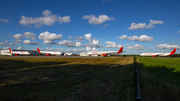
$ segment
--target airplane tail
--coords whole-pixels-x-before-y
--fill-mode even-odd
[[[9,46],[9,53],[13,52],[12,51]]]
[[[117,54],[121,53],[123,50],[123,46],[118,50]]]
[[[39,54],[40,52],[40,50],[37,46],[37,50]]]
[[[172,55],[175,54],[176,50],[176,48],[174,48],[170,54]]]

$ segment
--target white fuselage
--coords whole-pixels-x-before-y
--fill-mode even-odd
[[[45,54],[54,55],[61,55],[63,53],[56,51],[40,51],[41,54]]]
[[[95,51],[86,53],[88,55],[103,55],[101,54],[113,55],[117,54],[117,51]]]
[[[31,54],[27,51],[12,51],[11,54],[20,55],[28,55]]]
[[[169,56],[171,54],[169,53],[142,53],[138,55],[142,56]]]

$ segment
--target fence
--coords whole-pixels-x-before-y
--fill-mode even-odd
[[[135,80],[135,101],[141,101],[141,95],[139,85],[138,76],[137,69],[136,56],[134,58],[134,66]]]

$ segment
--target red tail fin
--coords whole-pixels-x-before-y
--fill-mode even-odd
[[[176,49],[175,47],[171,53],[173,55],[174,53],[175,55]]]
[[[37,50],[40,54],[40,50],[37,46]]]
[[[9,53],[11,53],[12,52],[9,46]]]
[[[123,45],[118,51],[117,55],[118,54],[121,53],[123,50]]]

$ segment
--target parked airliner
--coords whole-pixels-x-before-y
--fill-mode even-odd
[[[24,50],[18,50],[12,51],[9,46],[9,53],[13,55],[29,55],[30,53],[28,51]]]
[[[176,48],[175,48],[171,51],[173,52],[168,53],[164,52],[165,53],[144,53],[138,54],[141,56],[150,56],[154,57],[161,56],[170,56],[174,54],[175,54],[176,50]]]
[[[100,56],[104,56],[105,57],[106,56],[115,55],[120,53],[123,52],[123,47],[122,47],[117,51],[94,51],[86,53],[88,56],[96,56],[94,55]]]
[[[61,55],[62,53],[58,51],[40,51],[40,50],[37,46],[37,51],[41,54],[43,54],[47,56],[52,55]]]

